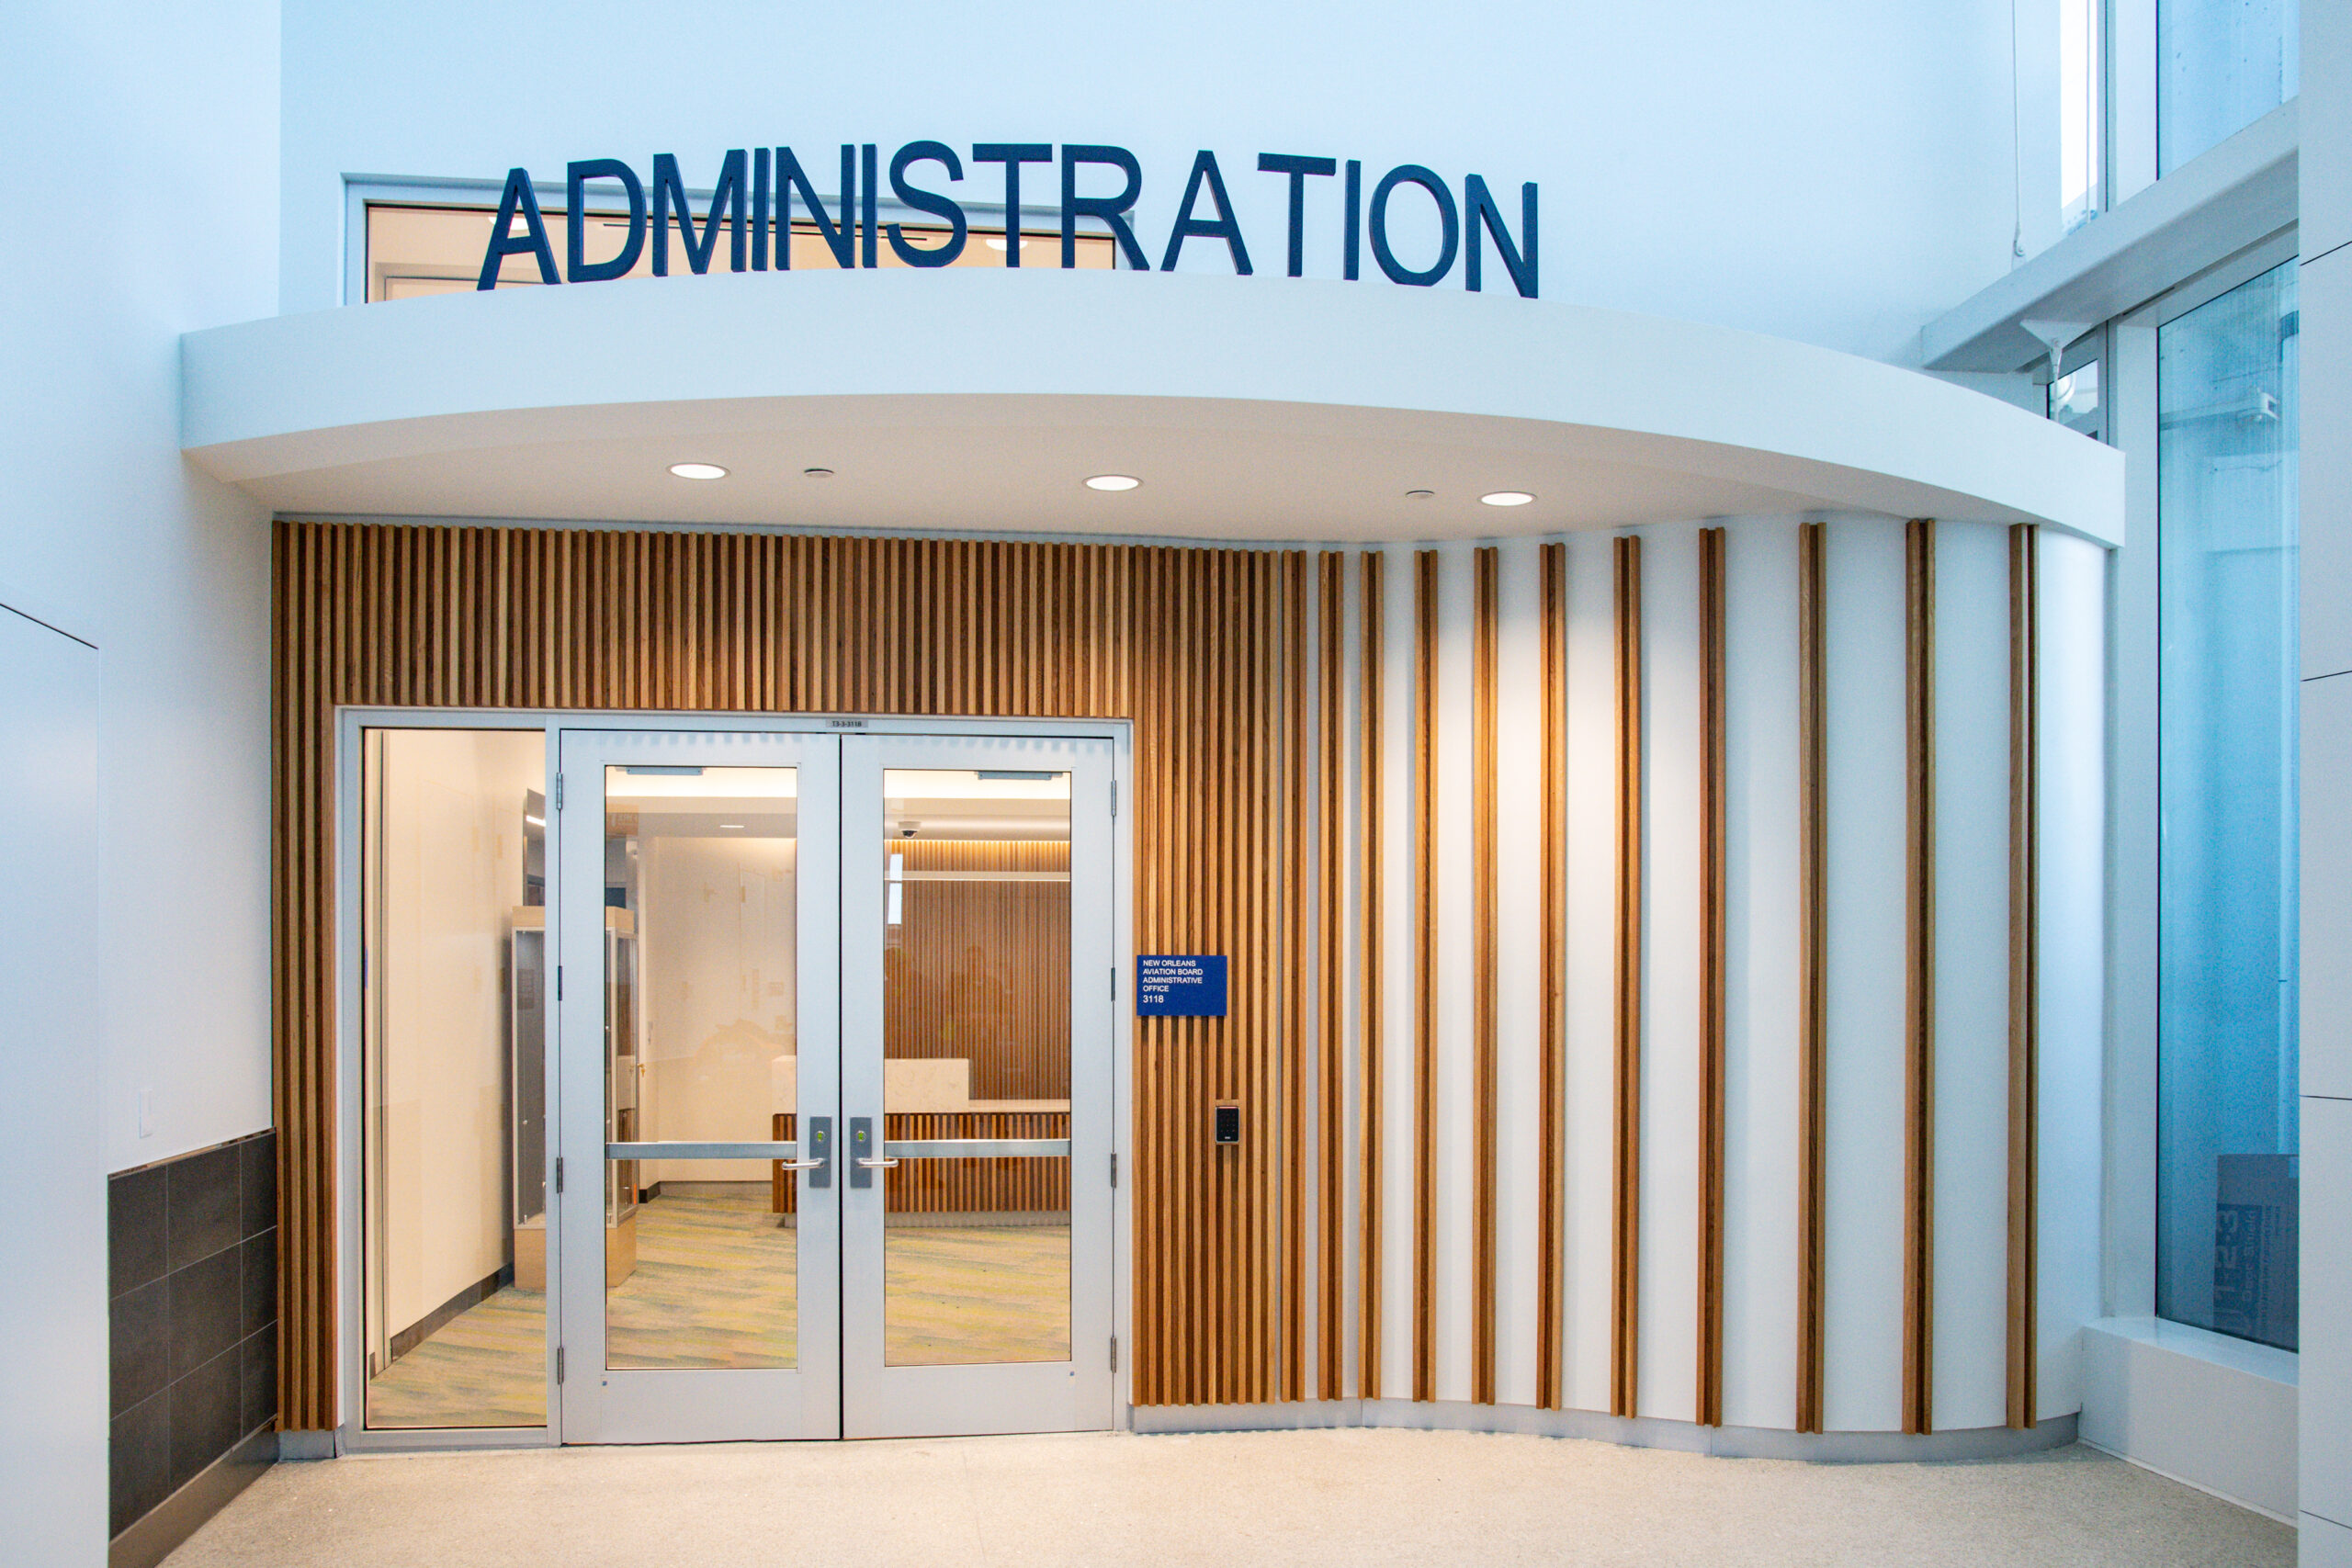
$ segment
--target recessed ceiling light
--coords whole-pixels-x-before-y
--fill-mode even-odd
[[[1407,499],[1425,500],[1433,497],[1435,491],[1426,489],[1414,489],[1404,492]]]
[[[678,478],[694,480],[715,480],[726,477],[729,471],[724,468],[714,464],[696,462],[686,462],[671,465],[669,472]]]
[[[1138,488],[1141,482],[1139,479],[1130,476],[1116,474],[1102,474],[1088,478],[1084,482],[1087,488],[1101,491],[1126,491]]]
[[[723,829],[742,829],[745,825],[738,823],[721,823],[717,825]]]
[[[1537,498],[1530,492],[1513,491],[1499,491],[1482,495],[1480,499],[1483,504],[1502,507],[1513,507],[1528,504]]]
[[[826,479],[833,477],[834,472],[831,468],[820,467],[809,467],[803,469],[804,476],[813,479]]]
[[[989,248],[998,252],[1004,252],[1008,250],[1008,240],[1002,236],[989,236],[986,242]],[[1028,242],[1024,237],[1019,243],[1020,248],[1025,251]]]

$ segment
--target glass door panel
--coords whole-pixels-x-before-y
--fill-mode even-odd
[[[1069,1429],[1110,1424],[1111,759],[1108,743],[871,737],[843,741],[843,1103],[852,1164],[844,1202],[844,1430],[852,1436]]]
[[[1069,1359],[1069,775],[1067,771],[885,769],[882,784],[888,832],[879,866],[885,894],[883,1083],[886,1154],[900,1162],[885,1176],[885,1363],[896,1367]]]
[[[832,820],[836,763],[829,737],[566,735],[564,779],[581,792],[564,814],[567,968],[595,979],[566,1003],[570,1062],[587,1072],[599,1119],[579,1167],[600,1173],[593,1190],[571,1196],[567,1241],[581,1254],[567,1276],[594,1309],[568,1320],[567,1348],[596,1386],[577,1399],[600,1441],[832,1434],[835,1284],[830,1150],[837,1067],[831,963],[837,843]],[[567,1438],[575,1403],[567,1384]]]

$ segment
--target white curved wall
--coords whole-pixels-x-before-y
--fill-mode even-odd
[[[1904,528],[1896,520],[1834,518],[1826,536],[1829,936],[1826,1425],[1832,1432],[1901,1429],[1904,1192]],[[1942,524],[1938,530],[1935,1410],[1938,1431],[1998,1427],[2004,1419],[2007,1103],[2007,539],[1999,526]],[[1724,1424],[1786,1430],[1794,1426],[1798,1168],[1796,521],[1755,517],[1727,524],[1728,1027]],[[2075,1336],[2098,1314],[2105,552],[2076,538],[2042,536],[2041,1416],[2078,1408]],[[1654,527],[1644,537],[1646,822],[1639,1414],[1692,1420],[1697,1393],[1699,795],[1696,525]],[[1613,604],[1606,535],[1571,536],[1567,629],[1567,1081],[1566,1101],[1565,1404],[1605,1411],[1610,1403],[1614,829]],[[1540,824],[1538,540],[1500,544],[1498,815],[1500,840],[1498,1401],[1530,1405],[1537,1399],[1539,858],[1529,852]],[[1436,1397],[1471,1399],[1472,1055],[1470,545],[1441,548],[1436,883],[1438,1088]],[[1384,604],[1385,1090],[1381,1394],[1408,1398],[1413,1385],[1412,554],[1389,551]],[[1351,1213],[1363,1131],[1351,1086],[1344,1159]],[[1363,608],[1351,559],[1348,625],[1351,680]],[[1348,1393],[1355,1387],[1352,1300],[1349,1312]],[[1351,899],[1363,890],[1352,840],[1347,874]],[[1347,958],[1352,1014],[1359,955]]]

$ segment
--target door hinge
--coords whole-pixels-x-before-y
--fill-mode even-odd
[[[559,964],[557,974],[557,995],[556,998],[560,1003],[563,998],[563,966]]]
[[[1114,778],[1110,784],[1110,813],[1114,818],[1118,813],[1118,784]]]
[[[554,1184],[556,1192],[560,1195],[564,1190],[564,1160],[562,1156],[558,1156],[555,1161],[554,1171]]]
[[[1114,1149],[1109,1156],[1110,1185],[1115,1189],[1118,1183],[1118,1156]]]
[[[1110,970],[1110,998],[1115,1002],[1117,998],[1116,982],[1118,971],[1115,965]]]
[[[564,1382],[566,1371],[564,1348],[558,1346],[556,1352],[556,1381],[560,1385]]]
[[[563,775],[559,773],[553,780],[552,801],[555,809],[560,811],[563,807]]]
[[[1118,1339],[1114,1335],[1109,1341],[1109,1371],[1114,1373],[1118,1371]]]

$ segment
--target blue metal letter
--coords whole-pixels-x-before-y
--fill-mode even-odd
[[[1370,235],[1374,256],[1383,272],[1394,282],[1428,288],[1442,279],[1453,265],[1459,247],[1459,218],[1450,188],[1431,171],[1421,165],[1406,164],[1391,170],[1375,185],[1369,213]],[[1442,237],[1439,259],[1429,270],[1416,272],[1403,267],[1396,262],[1388,245],[1385,224],[1387,200],[1395,188],[1405,182],[1418,185],[1430,193],[1439,208]]]
[[[771,192],[771,150],[763,146],[753,150],[753,175],[752,203],[752,271],[765,271],[768,266],[769,210]]]
[[[832,254],[839,268],[854,267],[854,220],[852,215],[855,186],[855,148],[846,143],[841,147],[840,167],[839,221],[829,218],[817,193],[789,146],[776,149],[777,231],[776,259],[777,269],[788,269],[791,265],[791,194],[796,186],[808,209],[820,235]]]
[[[877,150],[876,144],[864,144],[862,148],[862,168],[861,198],[863,223],[862,265],[869,270],[877,266]]]
[[[600,159],[569,163],[567,177],[567,282],[611,280],[624,276],[635,266],[645,244],[646,204],[644,190],[630,166],[619,160]],[[617,179],[626,190],[629,209],[629,223],[626,241],[616,258],[591,264],[584,260],[584,185],[589,179]]]
[[[1159,270],[1172,271],[1180,259],[1182,243],[1189,237],[1222,238],[1226,241],[1237,275],[1250,276],[1252,268],[1213,152],[1204,149],[1197,153]],[[1196,219],[1193,213],[1204,179],[1219,216],[1214,220]]]
[[[1305,178],[1309,175],[1329,176],[1337,172],[1337,164],[1332,158],[1300,155],[1261,153],[1258,162],[1258,171],[1287,174],[1288,177],[1288,276],[1303,276],[1304,243],[1303,205]]]
[[[731,231],[730,271],[746,271],[745,187],[746,154],[740,149],[727,152],[698,240],[689,202],[673,154],[657,154],[653,161],[651,227],[654,275],[668,276],[670,207],[674,200],[676,222],[681,230],[690,267],[696,276],[707,273],[716,246],[722,208],[727,209]]]
[[[1100,218],[1108,225],[1129,265],[1136,270],[1151,270],[1150,263],[1137,243],[1125,218],[1139,194],[1141,182],[1139,164],[1132,152],[1121,147],[1087,144],[1063,144],[1061,151],[1061,266],[1072,269],[1076,265],[1077,219],[1082,215]],[[1108,164],[1121,169],[1125,176],[1123,190],[1114,197],[1080,197],[1076,194],[1077,168],[1081,164]]]
[[[1054,155],[1051,144],[1000,143],[975,144],[972,156],[975,163],[1000,162],[1005,165],[1005,200],[1006,266],[1020,266],[1021,191],[1020,165],[1026,163],[1051,163]]]
[[[1362,164],[1359,160],[1349,160],[1346,164],[1345,180],[1345,227],[1343,243],[1343,278],[1350,281],[1358,280],[1360,274]]]
[[[476,289],[488,291],[496,288],[503,257],[512,254],[530,254],[536,255],[543,284],[554,285],[560,281],[529,174],[525,168],[514,168],[509,171]],[[517,238],[509,233],[518,209],[526,220],[526,235]]]
[[[1537,187],[1532,182],[1522,184],[1522,232],[1524,239],[1524,255],[1512,244],[1501,214],[1483,178],[1474,174],[1465,177],[1464,212],[1466,230],[1465,281],[1467,289],[1477,292],[1481,287],[1481,224],[1493,239],[1502,261],[1521,297],[1537,298]]]
[[[890,184],[899,201],[908,208],[947,219],[953,230],[946,244],[933,248],[918,248],[903,240],[900,223],[887,225],[888,243],[902,262],[913,267],[937,267],[951,265],[966,247],[968,230],[963,208],[949,197],[910,186],[903,177],[910,164],[926,160],[943,164],[952,183],[963,180],[961,163],[953,150],[937,141],[918,141],[902,147],[894,154],[889,170]]]

